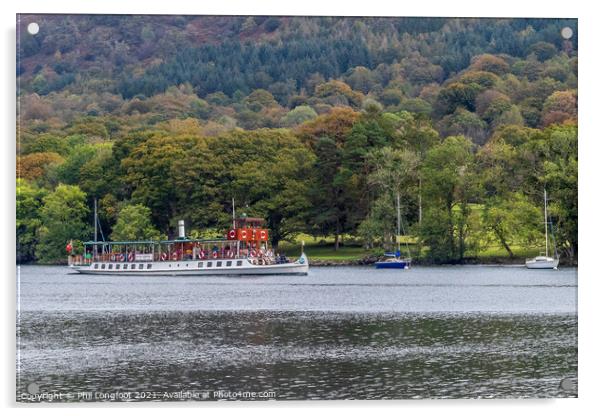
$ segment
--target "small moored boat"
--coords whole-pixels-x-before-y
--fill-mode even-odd
[[[542,253],[534,258],[525,260],[525,266],[530,269],[557,269],[559,262],[559,257],[557,253],[555,242],[554,243],[554,257],[550,257],[549,254],[548,227],[550,224],[547,213],[547,192],[544,187],[544,216],[545,238],[545,253]]]
[[[408,244],[406,243],[407,258],[401,258],[401,244],[399,239],[402,226],[400,208],[400,196],[397,192],[396,198],[397,220],[397,232],[396,236],[397,240],[397,251],[394,253],[385,253],[385,259],[380,261],[375,262],[375,267],[378,269],[409,269],[411,265],[411,258]]]
[[[377,269],[409,269],[412,260],[400,258],[400,253],[399,251],[395,253],[385,253],[386,259],[381,261],[376,262],[375,265]]]

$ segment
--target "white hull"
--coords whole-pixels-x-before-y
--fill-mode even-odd
[[[108,262],[104,263],[98,262],[87,265],[73,265],[69,266],[71,270],[84,274],[113,275],[150,275],[183,276],[222,275],[285,275],[289,274],[302,275],[307,275],[309,270],[309,263],[307,258],[303,253],[298,260],[292,263],[261,265],[256,265],[247,259],[191,260],[183,261],[148,262]]]
[[[544,258],[528,259],[525,264],[527,268],[532,269],[557,269],[559,263],[559,259],[550,258],[549,256]]]

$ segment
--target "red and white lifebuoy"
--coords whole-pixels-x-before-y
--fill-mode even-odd
[[[246,240],[247,238],[247,232],[246,230],[242,230],[241,233],[241,239]]]
[[[234,258],[235,252],[234,254],[234,250],[229,250],[228,253],[228,257],[230,258]]]
[[[257,255],[257,254],[256,250],[252,249],[249,254],[250,257],[256,257]]]
[[[217,251],[213,251],[212,256],[215,260],[216,259],[218,258],[218,253]]]
[[[231,238],[233,241],[236,237],[236,232],[233,228],[232,230],[230,230],[228,235],[230,240]]]
[[[263,240],[267,240],[267,234],[265,230],[261,230],[260,235],[260,239]]]
[[[160,257],[162,261],[166,261],[168,257],[167,253],[163,252],[162,254],[161,252],[161,257]]]
[[[111,254],[110,257],[110,261],[115,261],[116,257],[115,254]]]
[[[254,228],[252,231],[252,239],[255,240],[256,240],[256,231]]]
[[[128,261],[133,262],[135,258],[135,257],[134,253],[129,253],[128,256]]]
[[[123,262],[125,259],[125,257],[123,253],[119,253],[117,256],[117,261],[119,261]]]
[[[200,252],[200,257],[201,259],[205,259],[207,256],[207,255],[206,251],[202,250]]]
[[[178,259],[178,255],[177,252],[174,252],[172,255],[172,260],[176,261]]]

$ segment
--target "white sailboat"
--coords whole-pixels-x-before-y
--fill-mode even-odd
[[[544,215],[545,237],[545,256],[544,253],[531,259],[527,259],[525,264],[527,268],[532,269],[557,269],[559,262],[559,256],[558,256],[555,244],[554,245],[554,257],[549,256],[548,224],[549,224],[547,213],[547,193],[544,187]]]

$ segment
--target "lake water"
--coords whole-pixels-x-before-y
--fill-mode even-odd
[[[577,269],[569,268],[551,271],[499,266],[416,267],[410,270],[377,270],[367,267],[314,267],[308,276],[225,277],[91,276],[68,273],[65,267],[21,266],[17,289],[17,401],[112,401],[328,399],[577,397]]]

